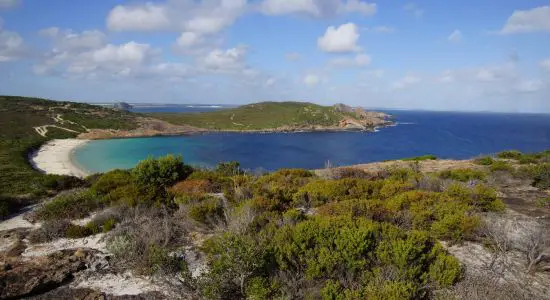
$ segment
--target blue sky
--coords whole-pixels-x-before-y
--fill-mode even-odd
[[[64,100],[103,102],[121,101],[155,103],[226,103],[237,104],[271,100],[277,101],[292,100],[331,104],[338,102],[369,107],[439,110],[469,110],[550,113],[550,1],[533,0],[437,1],[287,0],[190,0],[136,1],[0,0],[0,94],[32,96]]]

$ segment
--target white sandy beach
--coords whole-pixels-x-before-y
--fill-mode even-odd
[[[88,140],[72,139],[55,139],[57,140],[52,140],[43,145],[39,150],[32,155],[31,162],[35,168],[47,174],[70,175],[83,178],[88,175],[84,170],[82,170],[73,164],[71,160],[71,155],[74,149],[88,142]]]

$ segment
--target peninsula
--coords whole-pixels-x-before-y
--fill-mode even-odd
[[[209,112],[195,113],[162,113],[148,114],[153,118],[162,120],[172,124],[181,125],[187,125],[212,131],[250,131],[273,132],[314,131],[329,131],[352,130],[374,131],[375,128],[393,124],[390,115],[380,112],[365,111],[361,108],[355,108],[342,104],[338,104],[331,106],[325,106],[304,102],[261,102],[228,109]]]

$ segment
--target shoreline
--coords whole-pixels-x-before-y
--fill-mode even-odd
[[[48,141],[44,144],[36,151],[31,154],[29,158],[30,164],[37,170],[45,174],[66,175],[84,178],[90,174],[77,165],[73,160],[72,155],[77,148],[86,144],[90,140],[74,139],[56,139]]]

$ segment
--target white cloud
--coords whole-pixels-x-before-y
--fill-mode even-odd
[[[165,6],[158,5],[148,2],[147,4],[131,6],[118,5],[110,11],[107,20],[107,26],[110,30],[117,31],[150,31],[166,29],[170,26],[170,21],[168,16],[168,12]]]
[[[204,38],[199,34],[194,32],[183,32],[179,37],[176,42],[177,45],[182,48],[189,48],[195,46],[204,42]]]
[[[462,41],[463,37],[463,36],[460,30],[455,30],[448,36],[447,40],[452,43],[458,43]]]
[[[518,10],[514,11],[512,15],[508,19],[504,26],[499,33],[504,34],[524,33],[542,31],[546,32],[550,32],[550,6],[542,6],[528,10]]]
[[[550,72],[550,59],[546,59],[540,62],[540,66],[544,69]]]
[[[104,33],[97,30],[87,30],[80,33],[76,33],[70,30],[62,30],[56,27],[51,27],[40,30],[38,34],[51,39],[54,41],[54,47],[59,51],[74,51],[90,49],[96,49],[106,44],[106,37]]]
[[[91,53],[92,60],[99,64],[118,64],[126,66],[140,66],[152,53],[152,49],[150,45],[146,44],[140,44],[133,41],[125,44],[117,45],[109,44],[102,48],[96,50]]]
[[[35,73],[40,75],[57,74],[64,76],[96,77],[99,72],[109,75],[120,76],[128,76],[144,72],[149,68],[152,58],[158,54],[158,50],[151,47],[150,45],[137,43],[133,41],[119,45],[107,44],[82,43],[72,44],[63,48],[55,48],[44,56],[43,60],[38,65],[34,66]],[[55,39],[54,44],[63,43],[63,39],[59,40]],[[90,47],[93,45],[97,47]]]
[[[264,0],[260,5],[260,11],[267,15],[303,14],[315,17],[332,17],[338,13],[342,14],[347,13],[357,13],[368,16],[373,16],[376,12],[377,8],[376,4],[360,0],[294,0]]]
[[[361,67],[368,66],[371,62],[371,58],[368,54],[361,53],[356,55],[356,56],[352,58],[346,57],[341,57],[333,58],[333,59],[329,61],[329,65],[335,67]]]
[[[421,8],[415,3],[409,3],[404,6],[403,7],[404,10],[409,13],[413,15],[418,18],[421,18],[424,14],[424,10]]]
[[[312,74],[307,74],[303,79],[303,83],[310,87],[315,86],[321,81],[321,79],[318,75]]]
[[[110,30],[117,31],[152,31],[165,30],[194,32],[202,34],[209,34],[216,33],[230,25],[245,11],[247,4],[247,0],[220,0],[198,1],[189,1],[170,1],[158,3],[149,2],[141,5],[119,5],[111,10],[107,19],[107,25]]]
[[[245,59],[247,51],[246,47],[241,46],[239,47],[232,48],[225,50],[217,49],[210,51],[212,52],[207,53],[205,57],[201,58],[201,64],[205,71],[211,71],[215,72],[228,73],[241,72],[246,69]]]
[[[328,28],[323,36],[319,38],[317,42],[319,49],[326,52],[349,52],[358,51],[360,48],[356,45],[360,35],[358,32],[358,29],[356,25],[352,23],[348,23],[342,25],[337,28],[333,26],[328,27]]]
[[[302,13],[317,16],[321,13],[317,6],[314,0],[294,0],[290,1],[286,0],[264,0],[261,4],[260,8],[263,13],[267,15],[280,15],[296,13]]]
[[[17,6],[20,2],[20,0],[0,0],[0,9],[11,8]]]
[[[421,78],[413,74],[407,74],[402,78],[398,80],[393,82],[392,87],[395,89],[404,89],[412,86],[418,84],[421,80]]]
[[[24,41],[22,37],[18,33],[10,31],[4,30],[2,27],[2,19],[0,19],[0,62],[12,61],[22,57],[26,51],[24,45]]]
[[[348,0],[346,3],[341,6],[341,11],[343,12],[350,13],[357,12],[364,15],[371,16],[375,14],[377,10],[377,6],[376,3],[370,3],[358,0]]]

